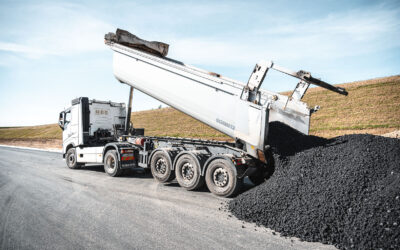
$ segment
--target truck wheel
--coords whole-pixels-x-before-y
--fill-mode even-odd
[[[261,175],[258,175],[248,176],[250,180],[253,184],[257,186],[264,182],[265,180],[264,174],[262,172]]]
[[[218,196],[227,197],[231,197],[238,193],[241,188],[243,183],[243,179],[238,179],[236,174],[235,167],[228,161],[224,159],[214,159],[210,164],[207,169],[205,178],[208,189],[214,194]]]
[[[268,160],[268,164],[264,164],[260,163],[258,166],[258,170],[254,175],[250,176],[248,176],[252,183],[256,185],[256,186],[259,185],[271,177],[274,172],[275,168],[274,167],[274,160],[271,151],[268,151],[266,155]]]
[[[200,167],[197,162],[192,156],[188,154],[185,154],[180,157],[179,158],[176,164],[175,171],[176,178],[180,186],[183,187],[188,190],[195,190],[201,188],[204,184],[204,178],[205,177],[201,176],[200,169]]]
[[[151,160],[150,165],[151,171],[154,179],[161,183],[164,183],[172,181],[175,177],[175,175],[173,171],[172,172],[172,167],[170,163],[169,156],[165,153],[162,151],[157,151],[153,156]]]
[[[104,169],[107,174],[113,177],[116,177],[121,175],[123,171],[119,166],[119,159],[116,150],[110,150],[105,154],[104,161]]]
[[[71,169],[79,169],[84,164],[79,164],[77,161],[77,157],[75,148],[70,148],[67,152],[66,156],[65,160],[66,159],[67,166]]]

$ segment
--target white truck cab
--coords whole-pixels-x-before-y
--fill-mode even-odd
[[[63,131],[63,156],[67,158],[67,163],[78,166],[85,163],[102,163],[103,156],[102,154],[104,145],[108,142],[114,141],[118,133],[123,129],[126,116],[126,108],[124,103],[117,103],[109,101],[90,100],[86,97],[82,97],[73,99],[70,107],[60,113],[59,118],[59,125]]]

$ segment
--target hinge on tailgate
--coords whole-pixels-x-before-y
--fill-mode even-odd
[[[303,97],[308,88],[309,88],[310,84],[302,80],[296,85],[296,88],[295,88],[290,96],[288,96],[287,100],[283,109],[284,110],[285,110],[287,106],[289,101],[294,100],[300,101]]]
[[[257,94],[260,87],[267,73],[269,68],[273,67],[273,62],[269,61],[262,61],[258,63],[257,63],[253,70],[253,71],[249,79],[247,84],[244,88],[242,92],[241,99],[250,101],[251,102],[257,102]]]
[[[272,67],[273,63],[271,62],[262,61],[258,63],[257,63],[248,81],[247,86],[248,87],[250,91],[257,90],[259,89],[267,73],[269,68]]]

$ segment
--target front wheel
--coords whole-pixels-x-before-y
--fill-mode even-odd
[[[236,170],[232,163],[224,159],[214,159],[210,164],[207,169],[206,174],[206,183],[209,190],[214,194],[218,196],[227,197],[231,197],[238,193],[242,187],[243,183],[243,179],[237,178]]]
[[[119,161],[118,156],[116,150],[110,150],[105,154],[104,161],[104,166],[105,172],[109,175],[113,177],[116,177],[121,175],[123,171],[119,166]]]
[[[77,157],[75,148],[70,148],[67,152],[66,157],[66,161],[68,168],[73,169],[77,169],[81,168],[82,164],[81,164],[77,162]]]

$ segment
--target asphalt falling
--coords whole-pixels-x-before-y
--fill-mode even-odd
[[[400,140],[371,135],[347,135],[328,140],[323,138],[312,136],[306,136],[280,123],[271,123],[269,143],[273,152],[275,164],[275,171],[272,177],[264,183],[240,195],[229,202],[228,209],[239,219],[268,227],[278,232],[283,236],[297,237],[302,240],[332,244],[341,249],[400,249]]]

